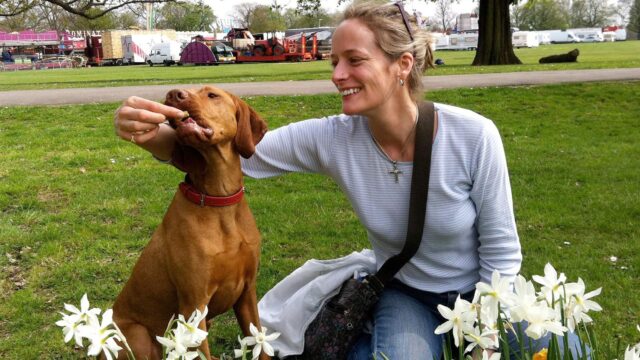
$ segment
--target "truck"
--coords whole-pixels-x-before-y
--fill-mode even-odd
[[[179,62],[180,58],[181,49],[179,43],[174,41],[168,41],[164,42],[158,43],[152,46],[150,51],[146,57],[145,62],[150,66],[158,64],[162,64],[166,66],[170,66]]]
[[[581,41],[573,32],[565,30],[551,30],[549,31],[544,31],[549,35],[549,39],[551,44],[566,43],[576,43]]]
[[[236,63],[249,62],[269,62],[314,60],[317,56],[317,38],[315,34],[308,36],[304,33],[302,33],[281,39],[280,37],[272,36],[266,39],[257,39],[245,28],[235,28],[228,32],[226,39],[233,47],[236,59]]]
[[[157,30],[153,31],[133,30],[107,30],[98,35],[87,36],[86,41],[85,55],[88,57],[88,64],[93,65],[120,65],[138,62],[144,64],[146,56],[150,50],[150,46],[146,50],[138,53],[138,58],[131,54],[137,52],[131,42],[135,43],[135,39],[131,38],[127,49],[123,49],[123,37],[127,36],[150,35],[159,36],[163,39],[170,40],[175,40],[176,36],[175,30]],[[127,59],[124,54],[128,51],[133,53],[127,53]]]
[[[538,47],[540,44],[536,32],[528,31],[517,31],[512,34],[512,44],[514,48],[520,48],[524,47],[529,48]]]

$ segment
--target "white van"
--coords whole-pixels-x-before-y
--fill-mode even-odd
[[[156,44],[152,47],[150,52],[148,56],[146,57],[145,62],[151,66],[155,64],[162,64],[168,66],[175,64],[180,60],[180,55],[181,49],[179,43],[173,41],[169,41]]]
[[[573,32],[560,30],[553,30],[551,31],[546,31],[549,35],[550,43],[554,44],[559,43],[574,43],[581,42],[580,40]]]
[[[540,45],[538,37],[536,32],[526,31],[517,31],[512,34],[512,44],[514,48],[520,48],[524,47],[528,48],[537,47]]]

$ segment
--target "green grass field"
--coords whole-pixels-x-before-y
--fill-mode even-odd
[[[9,72],[0,72],[1,91],[25,89],[64,88],[77,87],[106,87],[154,84],[189,84],[293,80],[330,79],[331,69],[330,62],[326,60],[303,63],[275,63],[231,64],[216,66],[149,67],[145,65],[113,67],[105,67]],[[435,56],[445,61],[445,65],[428,71],[429,76],[460,74],[549,70],[619,68],[640,67],[640,41],[623,41],[625,42],[546,45],[536,48],[515,50],[524,65],[487,66],[479,67],[470,65],[476,53],[472,51],[436,51]],[[577,47],[581,53],[577,63],[565,64],[538,64],[538,58],[549,55],[567,52]]]
[[[110,308],[138,256],[161,219],[183,175],[171,167],[154,162],[147,153],[113,135],[112,120],[116,104],[49,107],[0,107],[0,269],[0,359],[53,359],[84,358],[83,351],[63,343],[61,330],[54,325],[65,302],[76,304],[85,292],[94,306]],[[635,325],[640,323],[640,231],[638,227],[640,195],[640,154],[638,125],[640,82],[621,82],[529,87],[446,90],[428,93],[430,99],[469,108],[494,120],[502,134],[509,163],[517,221],[524,254],[523,275],[541,274],[548,261],[572,281],[583,278],[589,291],[602,286],[602,295],[596,298],[605,311],[594,315],[599,340],[608,347],[623,346],[640,341]],[[366,236],[348,203],[331,180],[317,175],[294,174],[266,180],[247,180],[248,198],[263,237],[262,257],[258,285],[260,295],[309,258],[334,258],[367,247]],[[245,99],[276,128],[293,121],[340,112],[340,101],[337,95],[314,96],[254,97]],[[232,314],[217,317],[209,340],[215,354],[232,352],[239,331]],[[130,67],[81,71],[131,71]],[[228,67],[205,68],[213,72]],[[189,69],[158,69],[181,72]]]

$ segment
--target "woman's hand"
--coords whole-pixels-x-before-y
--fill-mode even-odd
[[[161,125],[169,118],[179,118],[183,116],[183,111],[157,102],[134,96],[125,100],[121,106],[116,110],[114,120],[114,125],[116,133],[122,139],[138,144],[144,144],[155,139],[159,132]]]

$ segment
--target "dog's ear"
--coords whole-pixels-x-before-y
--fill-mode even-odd
[[[232,94],[230,94],[236,106],[236,112],[237,130],[234,141],[238,153],[245,158],[252,156],[255,151],[255,145],[257,145],[267,131],[267,124],[251,107],[238,97]]]

